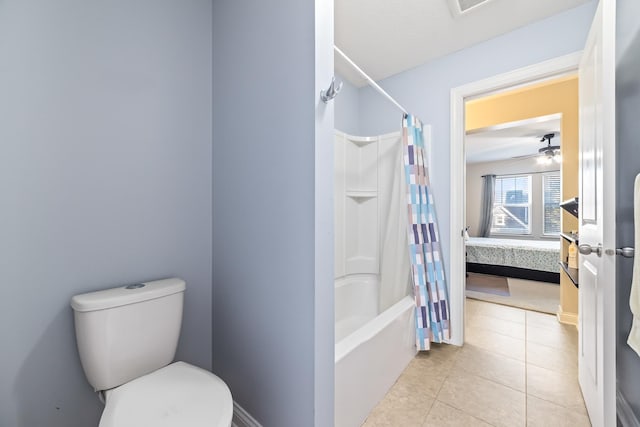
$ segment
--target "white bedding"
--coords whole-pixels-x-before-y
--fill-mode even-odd
[[[515,267],[555,273],[559,272],[559,260],[560,244],[559,240],[527,240],[488,238],[469,238],[466,243],[467,262],[472,263]]]
[[[516,248],[529,249],[534,248],[540,250],[545,250],[559,252],[560,248],[560,244],[559,239],[551,240],[535,240],[513,239],[487,238],[471,237],[465,242],[469,246],[497,247],[506,248]]]

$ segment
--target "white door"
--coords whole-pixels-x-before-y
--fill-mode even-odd
[[[579,381],[593,427],[607,427],[616,425],[615,395],[616,391],[615,351],[616,347],[615,326],[615,146],[615,0],[601,0],[590,31],[579,70],[580,140],[580,214],[579,233],[580,237],[579,288]]]

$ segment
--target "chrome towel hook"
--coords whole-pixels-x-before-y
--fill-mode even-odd
[[[334,99],[340,91],[342,88],[343,84],[341,81],[336,87],[335,81],[335,77],[332,77],[331,83],[329,87],[326,91],[322,90],[320,94],[321,100],[325,103],[326,103],[330,100]]]

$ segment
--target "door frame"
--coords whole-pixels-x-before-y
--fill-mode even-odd
[[[451,327],[451,344],[461,346],[464,342],[465,275],[465,259],[463,233],[466,223],[466,160],[464,143],[465,133],[465,101],[499,93],[536,83],[553,79],[577,72],[583,51],[573,53],[457,87],[451,89],[451,121],[450,126],[451,141],[450,148],[450,244],[449,259],[450,263],[449,276]]]

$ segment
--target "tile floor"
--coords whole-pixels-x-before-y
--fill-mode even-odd
[[[434,345],[431,351],[418,354],[384,398],[373,410],[363,425],[365,427],[391,426],[397,427],[464,426],[516,426],[573,427],[590,426],[577,380],[577,351],[578,339],[575,327],[559,324],[554,316],[475,300],[468,299],[466,311],[466,342],[463,348],[446,345]]]

